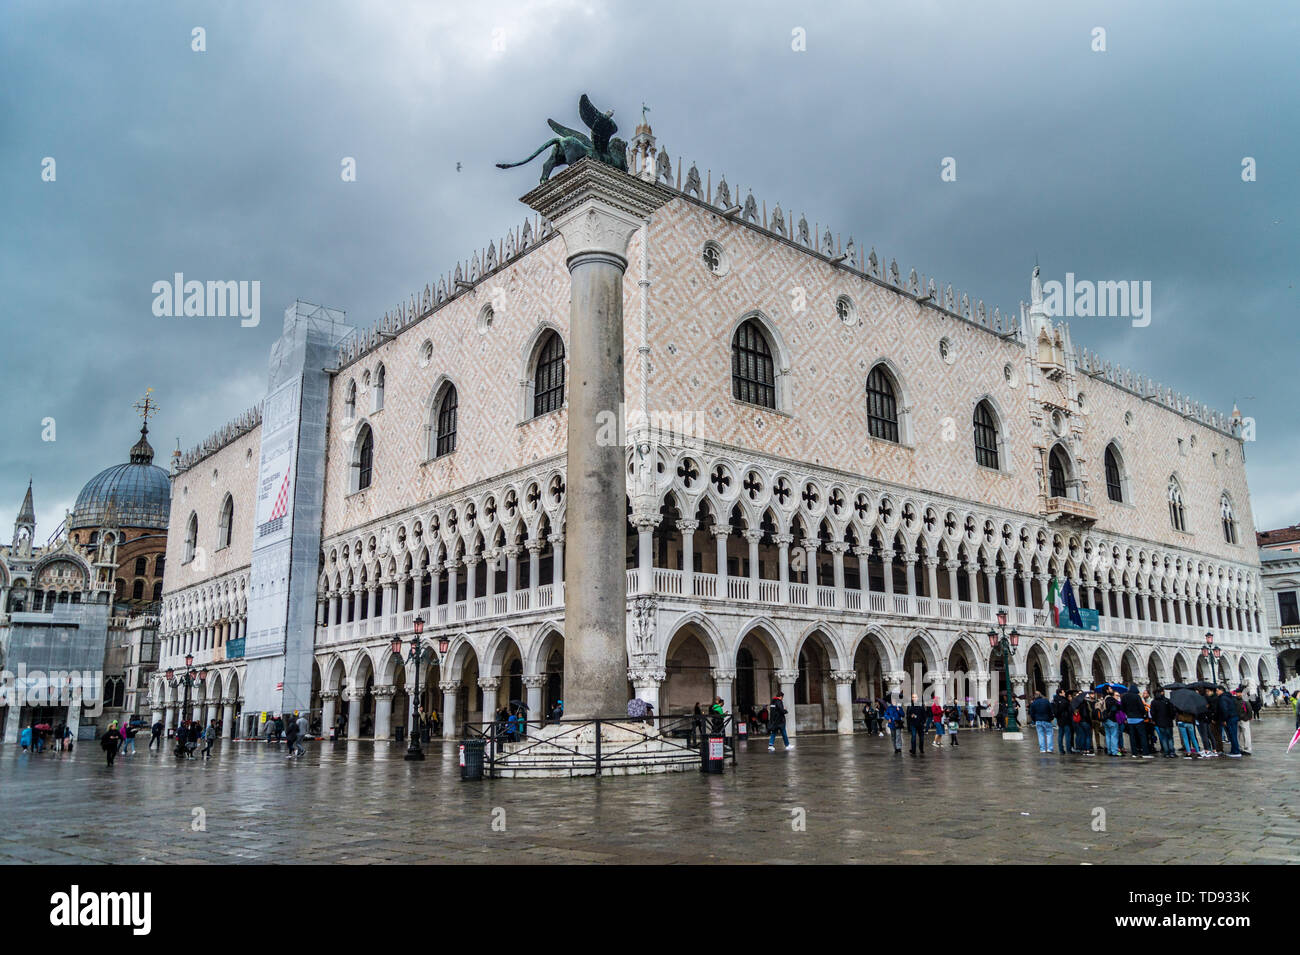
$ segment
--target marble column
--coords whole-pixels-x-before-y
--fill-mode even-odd
[[[797,723],[795,697],[795,686],[799,676],[799,670],[781,670],[776,672],[786,708],[788,712],[786,728],[787,734],[792,740],[796,735]]]
[[[694,592],[694,573],[693,534],[700,524],[694,520],[681,520],[676,522],[676,527],[682,535],[682,591],[685,596],[692,596]]]
[[[348,739],[357,740],[361,734],[361,724],[363,697],[357,690],[353,689],[347,694],[348,712]]]
[[[793,540],[793,535],[779,534],[773,537],[778,546],[779,566],[778,591],[778,601],[782,604],[789,604],[789,546]]]
[[[733,711],[733,686],[736,674],[734,670],[720,669],[715,668],[710,671],[714,682],[714,692],[716,696],[721,698],[724,711],[730,715]]]
[[[485,723],[492,720],[497,709],[498,693],[501,681],[499,677],[479,677],[478,684],[482,697],[481,708],[482,712],[481,719]]]
[[[805,561],[807,586],[806,587],[806,605],[811,608],[816,608],[819,604],[817,591],[819,586],[818,573],[818,554],[819,540],[814,537],[807,538],[802,541],[806,557]]]
[[[322,708],[321,729],[324,738],[329,739],[335,722],[338,692],[333,690],[327,690],[321,692]]]
[[[837,734],[850,734],[854,733],[853,716],[853,697],[852,693],[855,676],[854,670],[835,670],[830,674],[834,683],[837,707]]]
[[[654,592],[653,568],[653,533],[657,522],[651,516],[643,516],[636,519],[635,524],[638,536],[638,581],[637,592],[641,594],[650,594]]]
[[[627,678],[633,685],[634,694],[637,698],[649,703],[654,707],[656,715],[660,715],[659,710],[659,690],[662,683],[666,678],[666,671],[660,668],[650,667],[633,667],[628,670]]]
[[[728,594],[727,544],[730,533],[729,525],[715,525],[709,528],[715,539],[715,566],[717,591],[716,596],[720,599],[725,599]]]
[[[748,575],[749,585],[749,601],[755,601],[759,599],[760,578],[759,569],[759,545],[762,535],[762,530],[750,529],[745,532],[745,538],[748,544],[748,551],[749,571]]]
[[[221,724],[222,730],[220,735],[224,738],[232,738],[235,736],[234,715],[234,701],[231,697],[221,700],[222,705],[221,716]]]
[[[394,690],[392,686],[374,687],[375,702],[375,715],[373,733],[373,738],[377,741],[383,741],[389,738],[391,731],[391,718]]]
[[[438,686],[442,694],[442,704],[440,709],[443,735],[443,739],[456,739],[458,730],[457,693],[460,687],[460,681],[440,681]]]
[[[476,597],[477,575],[477,567],[481,561],[481,557],[477,554],[467,554],[464,559],[464,563],[466,571],[466,612],[465,616],[467,620],[475,618],[474,605]]]
[[[543,704],[543,691],[547,678],[543,675],[525,675],[522,680],[526,693],[525,701],[528,708],[528,720],[540,722],[545,719],[546,714],[542,712]]]
[[[841,609],[845,607],[845,577],[844,554],[849,545],[841,541],[834,541],[826,544],[827,550],[831,551],[833,563],[833,585],[835,592],[835,607]]]
[[[583,159],[529,192],[522,200],[552,223],[563,239],[571,281],[570,307],[566,482],[568,490],[566,533],[583,562],[566,587],[565,624],[566,714],[579,718],[626,713],[627,627],[625,554],[626,492],[625,451],[623,443],[600,440],[606,415],[617,414],[625,399],[624,366],[623,280],[630,240],[640,229],[643,243],[649,241],[647,218],[671,198],[670,192],[591,159]]]

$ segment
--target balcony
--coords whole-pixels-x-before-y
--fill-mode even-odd
[[[794,582],[782,586],[781,581],[696,572],[688,575],[678,569],[654,568],[649,572],[650,587],[642,588],[640,570],[627,570],[626,584],[629,599],[652,594],[668,604],[699,602],[705,606],[740,605],[750,612],[791,614],[814,617],[837,617],[852,625],[852,618],[894,618],[898,620],[952,622],[965,629],[982,633],[994,623],[998,607],[990,604],[903,593],[889,593]],[[564,608],[563,584],[549,584],[505,594],[477,597],[471,602],[462,599],[453,604],[418,609],[428,631],[444,628],[462,629],[477,622],[490,621],[494,625],[507,625],[512,617],[562,616]],[[394,636],[410,637],[416,609],[316,629],[316,645],[320,647],[358,641],[390,640]],[[1199,647],[1203,643],[1204,627],[1171,622],[1101,616],[1099,636],[1110,639],[1142,638],[1147,641],[1177,642]],[[1040,608],[1009,607],[1008,622],[1021,629],[1041,629],[1068,636],[1077,632],[1052,629],[1048,612]],[[1267,641],[1260,633],[1226,630],[1221,633],[1226,645],[1265,646]],[[1300,627],[1288,627],[1289,637],[1300,645]]]
[[[1090,525],[1096,522],[1098,516],[1096,508],[1090,504],[1064,497],[1051,497],[1046,500],[1044,516],[1051,520]]]

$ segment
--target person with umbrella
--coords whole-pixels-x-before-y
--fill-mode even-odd
[[[1197,742],[1197,725],[1200,715],[1205,712],[1206,706],[1204,698],[1197,692],[1181,684],[1170,684],[1171,694],[1170,701],[1175,710],[1175,720],[1183,747],[1184,758],[1191,759],[1202,758]]]
[[[1056,695],[1052,702],[1053,714],[1057,727],[1057,748],[1058,754],[1072,753],[1074,749],[1074,735],[1070,702],[1067,692],[1064,688],[1058,688]]]
[[[1231,694],[1227,693],[1223,686],[1217,686],[1215,702],[1222,727],[1226,730],[1230,747],[1229,758],[1241,758],[1242,754],[1240,750],[1238,732],[1240,720],[1240,701]]]
[[[1121,708],[1117,696],[1114,692],[1107,692],[1103,701],[1101,716],[1103,729],[1105,737],[1105,747],[1108,755],[1114,757],[1119,756],[1119,731],[1118,714]]]
[[[1157,687],[1151,705],[1151,715],[1159,741],[1162,753],[1165,757],[1176,758],[1173,739],[1173,728],[1176,712],[1175,708],[1162,687]]]
[[[1130,750],[1133,758],[1154,758],[1149,751],[1150,747],[1145,722],[1147,715],[1146,707],[1135,687],[1128,687],[1119,700],[1126,717],[1126,725],[1130,738]]]
[[[1205,709],[1197,714],[1197,724],[1200,731],[1202,744],[1202,755],[1206,758],[1215,758],[1221,755],[1219,740],[1220,729],[1218,725],[1217,704],[1210,691],[1214,685],[1203,681],[1189,685],[1199,693],[1205,703]]]

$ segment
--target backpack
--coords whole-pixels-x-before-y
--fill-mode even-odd
[[[1123,709],[1118,709],[1115,714],[1115,721],[1119,724],[1124,724],[1128,721],[1128,717]]]
[[[1079,724],[1081,721],[1081,717],[1080,713],[1078,709],[1075,709],[1072,715],[1072,722],[1075,724]]]

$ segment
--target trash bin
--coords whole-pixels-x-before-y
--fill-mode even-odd
[[[485,741],[481,739],[464,739],[460,745],[460,756],[461,776],[462,780],[479,780],[483,779]]]
[[[701,773],[722,773],[725,761],[725,736],[710,733],[702,736],[701,743]]]

